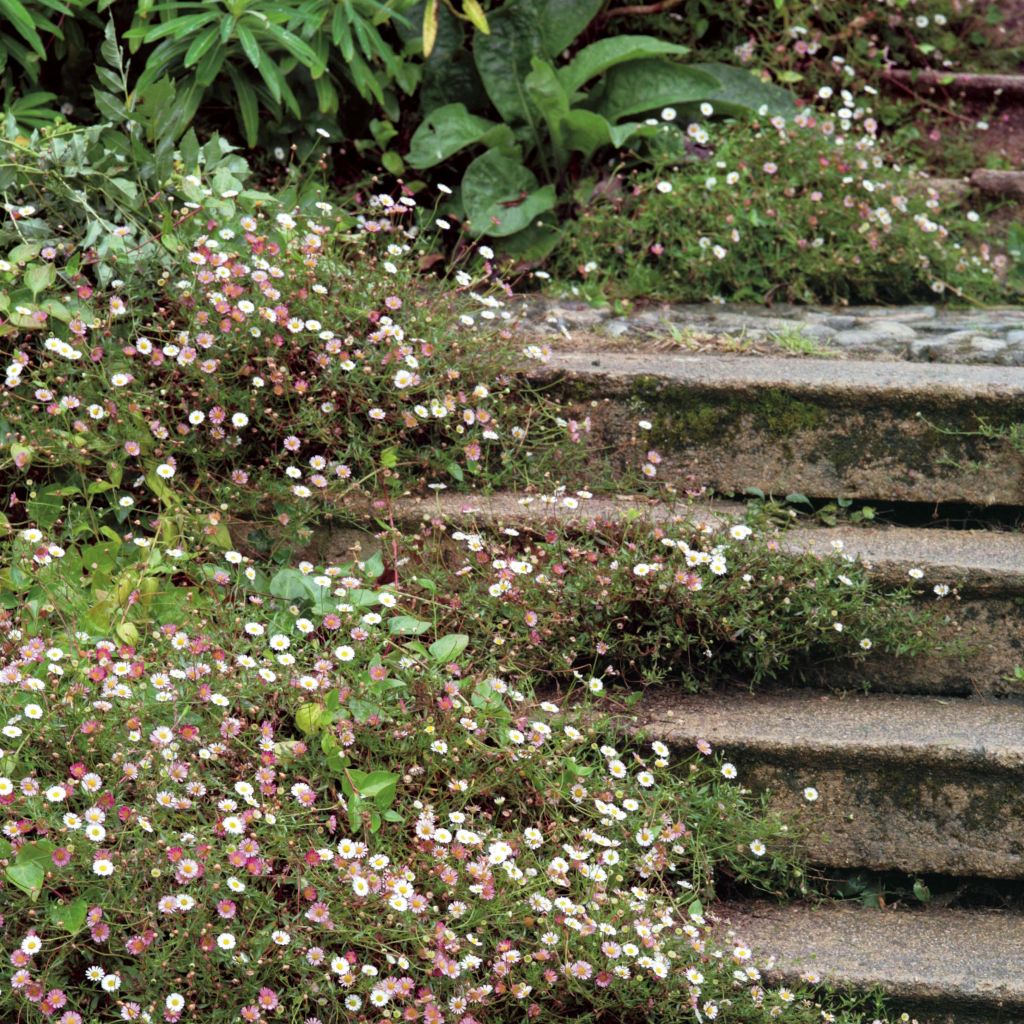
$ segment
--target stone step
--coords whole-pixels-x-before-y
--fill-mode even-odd
[[[1024,98],[1024,74],[961,72],[956,73],[932,70],[907,70],[894,68],[884,72],[883,79],[892,83],[910,87],[916,92],[925,94],[940,90],[950,93],[997,99],[1019,100]]]
[[[522,334],[546,336],[553,346],[584,345],[590,350],[650,351],[735,352],[804,358],[809,355],[826,353],[836,358],[899,360],[1024,366],[1024,308],[1005,306],[963,310],[931,305],[891,307],[875,306],[820,306],[777,303],[769,307],[744,303],[715,304],[709,303],[639,304],[625,315],[574,300],[520,296],[515,309]],[[920,179],[922,187],[935,189],[937,194],[970,188],[965,181],[946,179]]]
[[[883,911],[836,904],[817,907],[755,903],[717,906],[714,915],[760,956],[775,956],[776,964],[769,972],[769,981],[795,983],[807,973],[863,991],[880,989],[889,996],[894,1013],[907,1012],[924,1024],[1024,1024],[1024,917],[1020,913],[938,909]]]
[[[1024,877],[1024,701],[812,693],[719,694],[694,696],[663,688],[647,691],[626,722],[628,727],[683,751],[691,751],[697,739],[704,739],[736,766],[742,784],[771,794],[771,805],[791,819],[799,830],[802,855],[811,863],[831,868],[864,868],[905,873],[1005,878]],[[817,790],[817,800],[805,799],[806,786]]]
[[[658,478],[688,490],[703,485],[722,493],[741,493],[752,486],[777,496],[796,491],[812,497],[843,497],[915,502],[962,502],[975,505],[1024,504],[1024,458],[1006,440],[977,437],[979,419],[1003,425],[1024,420],[1024,368],[801,358],[707,356],[659,352],[555,351],[547,365],[530,373],[567,403],[566,417],[590,421],[591,433],[585,442],[607,469],[626,476],[637,473],[649,448],[663,456]]]
[[[845,553],[861,558],[881,584],[903,585],[911,568],[923,570],[922,601],[936,603],[931,587],[943,582],[956,590],[940,606],[945,617],[944,636],[963,639],[972,649],[968,658],[928,657],[902,659],[875,652],[867,660],[829,665],[820,682],[827,686],[863,688],[868,681],[873,690],[946,694],[1003,693],[1021,689],[1008,680],[1017,665],[1024,665],[1024,614],[1019,603],[1024,596],[1024,533],[875,526],[818,527],[801,525],[779,533],[780,546],[794,553],[828,554],[840,543]],[[408,530],[424,520],[436,520],[458,527],[499,528],[505,526],[542,533],[553,527],[583,531],[599,523],[605,528],[624,523],[664,526],[683,521],[718,523],[743,515],[743,506],[727,502],[671,503],[632,497],[575,499],[567,505],[563,499],[504,494],[469,495],[444,492],[421,498],[398,498],[389,509],[347,498],[344,513],[367,521],[392,516],[397,526]],[[380,546],[367,530],[322,527],[307,555],[314,562],[335,564],[367,556]]]

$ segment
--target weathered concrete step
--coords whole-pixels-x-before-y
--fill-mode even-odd
[[[556,351],[546,366],[530,374],[549,383],[570,405],[568,415],[591,424],[587,446],[610,460],[614,471],[635,473],[651,447],[663,456],[658,477],[683,486],[708,485],[720,493],[738,493],[751,486],[776,495],[796,491],[811,496],[933,502],[956,501],[979,505],[1024,503],[1024,458],[1005,441],[977,436],[979,419],[1003,425],[1024,420],[1024,368],[846,360],[755,358],[659,353]]]
[[[883,79],[909,87],[918,92],[930,92],[937,89],[966,95],[998,98],[1003,97],[1014,100],[1024,99],[1024,74],[959,72],[955,73],[931,70],[907,70],[894,68],[884,72]]]
[[[942,199],[962,201],[974,192],[999,198],[1024,198],[1024,172],[1019,171],[978,168],[972,172],[969,178],[936,178],[920,179],[918,183],[922,188],[934,189]]]
[[[777,965],[769,972],[771,980],[795,982],[808,972],[837,984],[863,990],[882,989],[891,999],[893,1010],[909,1012],[924,1024],[1020,1024],[1024,1021],[1024,916],[1008,912],[953,910],[877,911],[840,904],[819,907],[754,904],[717,906],[715,916],[761,956],[775,956]]]
[[[698,739],[707,740],[737,767],[741,783],[759,791],[771,791],[773,806],[792,816],[801,832],[801,847],[809,862],[835,868],[859,867],[908,873],[1017,878],[1024,876],[1024,703],[1012,700],[942,699],[887,695],[751,694],[693,696],[661,690],[646,693],[629,720],[630,726],[680,749],[691,750]],[[806,800],[806,787],[817,789],[817,800]]]
[[[839,542],[847,554],[859,557],[883,585],[906,584],[910,568],[922,569],[922,600],[939,606],[946,621],[944,637],[962,639],[972,650],[966,659],[934,656],[905,659],[874,653],[865,661],[835,663],[822,671],[820,682],[828,686],[861,688],[868,682],[873,690],[946,694],[1001,693],[1022,689],[1008,680],[1017,665],[1024,665],[1024,610],[1019,603],[1024,594],[1024,533],[884,527],[807,527],[790,528],[777,536],[782,547],[794,553],[829,554]],[[723,502],[687,503],[657,502],[636,497],[566,499],[503,494],[471,495],[443,493],[421,498],[400,498],[387,510],[347,499],[345,513],[362,515],[366,520],[392,515],[396,524],[405,530],[425,520],[495,529],[506,526],[543,533],[554,525],[571,530],[589,531],[595,523],[605,528],[627,522],[663,527],[684,522],[717,524],[742,515],[742,505]],[[357,530],[323,528],[307,556],[320,563],[339,563],[367,555],[378,546],[370,535]],[[934,584],[948,584],[956,592],[940,601],[931,591]]]

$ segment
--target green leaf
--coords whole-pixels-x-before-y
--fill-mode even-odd
[[[272,595],[289,601],[311,597],[311,590],[309,581],[298,569],[285,568],[278,571],[271,579],[269,589]]]
[[[766,108],[767,115],[791,118],[796,114],[798,109],[794,95],[788,90],[760,80],[756,75],[745,69],[717,63],[699,63],[690,67],[712,75],[719,83],[718,87],[708,92],[704,99],[711,103],[717,113],[740,116],[758,112],[762,107]]]
[[[19,860],[5,868],[5,876],[13,885],[30,896],[33,901],[38,898],[45,880],[45,870],[33,861],[23,862]]]
[[[403,615],[394,617],[389,620],[389,631],[391,635],[420,635],[431,628],[431,623],[416,618],[412,616]]]
[[[0,5],[0,11],[3,15],[5,20],[10,24],[41,59],[45,59],[46,53],[41,39],[36,29],[34,20],[31,14],[19,0],[1,0]]]
[[[489,34],[490,30],[486,15],[478,0],[463,0],[462,7],[464,16],[470,21],[477,30],[485,34]]]
[[[565,146],[562,122],[569,111],[569,98],[550,62],[534,57],[531,61],[531,70],[524,80],[524,85],[527,95],[547,123],[551,139],[551,144],[557,167],[560,171],[567,164],[569,153]]]
[[[54,284],[56,277],[56,269],[53,263],[44,263],[30,266],[26,270],[24,276],[25,283],[31,291],[34,299],[43,291]]]
[[[469,641],[468,635],[462,634],[448,634],[435,641],[429,646],[428,650],[432,658],[440,664],[447,664],[457,659],[467,648]]]
[[[399,450],[397,446],[392,446],[383,450],[380,455],[380,463],[382,467],[392,469],[396,467],[398,463]]]
[[[252,30],[241,21],[236,28],[236,32],[238,40],[246,57],[255,68],[259,68],[263,58],[263,52]]]
[[[702,903],[699,899],[694,899],[689,906],[688,912],[690,917],[695,919],[703,916],[704,910]]]
[[[550,58],[556,58],[575,41],[598,13],[604,5],[605,0],[517,0],[538,20],[544,45],[544,55]]]
[[[600,40],[581,49],[566,66],[559,69],[558,76],[566,92],[573,93],[586,83],[614,66],[637,59],[666,55],[685,55],[688,51],[687,47],[645,35],[622,35]]]
[[[63,929],[72,935],[77,934],[84,927],[88,911],[88,904],[85,899],[79,898],[68,904],[54,904],[50,907],[49,916],[52,923],[58,927]]]
[[[524,0],[512,0],[490,15],[491,34],[476,33],[473,40],[474,60],[487,95],[506,123],[529,122],[531,118],[523,85],[524,80],[531,70],[531,59],[545,55],[546,51],[541,24],[532,5]]]
[[[228,65],[228,74],[234,85],[238,116],[247,145],[255,148],[259,137],[260,120],[259,109],[256,93],[250,83],[246,82],[232,65]]]
[[[18,264],[23,263],[35,258],[43,248],[42,243],[36,243],[26,242],[18,245],[11,249],[8,255],[8,260],[13,263]]]
[[[60,515],[63,505],[61,489],[60,485],[51,485],[38,489],[35,497],[29,499],[26,503],[26,510],[34,522],[43,530],[48,530],[55,522]]]
[[[434,48],[438,32],[438,20],[440,0],[425,0],[422,30],[422,50],[424,59],[429,58]]]
[[[197,64],[218,40],[219,31],[218,26],[211,26],[195,38],[186,52],[182,61],[183,67],[190,68]]]
[[[399,774],[385,771],[375,771],[365,775],[355,781],[360,797],[374,800],[379,806],[386,807],[394,801]],[[356,778],[357,773],[352,770],[351,775]]]
[[[424,118],[411,139],[407,156],[408,165],[418,169],[429,168],[447,159],[464,148],[478,142],[497,126],[495,122],[469,113],[463,103],[451,103],[433,110]]]
[[[593,108],[611,122],[617,122],[624,117],[656,110],[668,105],[702,101],[719,85],[718,80],[706,71],[687,66],[675,64],[659,58],[632,61],[612,68],[599,85]]]
[[[536,176],[515,157],[499,149],[491,149],[473,160],[467,168],[462,181],[462,198],[472,233],[477,236],[487,234],[497,237],[511,235],[530,225],[538,215],[552,209],[556,203],[556,194],[553,184],[538,188]]]

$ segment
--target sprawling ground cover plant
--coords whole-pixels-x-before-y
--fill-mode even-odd
[[[684,160],[672,159],[653,171],[612,172],[609,178],[581,189],[579,219],[566,225],[564,244],[553,257],[564,278],[574,276],[596,292],[697,301],[710,299],[881,302],[932,300],[941,295],[975,301],[1005,301],[1009,258],[991,248],[979,213],[948,204],[911,168],[902,165],[880,139],[869,96],[844,90],[789,122],[765,119],[754,130],[738,124],[696,129],[700,147]]]
[[[3,462],[24,474],[15,495],[49,525],[69,497],[82,530],[108,529],[137,512],[229,511],[299,525],[350,489],[378,477],[397,487],[424,479],[500,481],[543,471],[543,452],[568,432],[541,399],[517,404],[508,396],[521,393],[510,372],[520,355],[512,340],[485,247],[447,288],[419,275],[411,196],[371,195],[356,218],[312,197],[296,208],[281,206],[219,171],[210,180],[188,174],[178,181],[174,226],[175,264],[164,266],[150,291],[131,287],[133,253],[150,239],[109,247],[110,271],[125,270],[105,291],[94,288],[88,257],[30,234],[0,265],[0,282],[10,319],[3,329],[22,333],[9,347],[5,389],[0,397],[0,428],[7,439]],[[33,225],[34,207],[12,204],[13,223]],[[536,460],[516,457],[528,448]]]
[[[0,1015],[66,1024],[118,1021],[458,1022],[644,1020],[817,1021],[825,1011],[814,991],[769,985],[749,948],[715,927],[710,901],[725,879],[778,892],[804,886],[792,835],[702,742],[693,751],[645,743],[627,721],[635,700],[615,682],[693,668],[709,647],[724,667],[768,675],[809,641],[841,652],[861,644],[921,646],[903,595],[871,595],[856,565],[788,561],[739,523],[721,537],[680,525],[661,534],[524,537],[453,534],[454,548],[388,534],[383,551],[361,563],[319,565],[289,557],[309,525],[358,487],[377,496],[385,523],[390,494],[416,486],[468,487],[574,476],[583,436],[511,376],[524,344],[509,329],[489,248],[443,282],[422,275],[412,196],[369,195],[353,215],[314,195],[255,193],[220,163],[221,149],[184,159],[168,191],[168,219],[159,239],[138,225],[104,248],[81,250],[23,196],[11,202],[5,229],[19,238],[1,263],[6,363],[0,410],[5,497],[0,580],[0,880],[9,981],[0,991]],[[646,633],[616,628],[646,608]],[[678,663],[652,657],[652,646],[680,648]],[[683,621],[653,610],[668,608],[666,585]],[[777,607],[789,584],[794,614]]]
[[[873,649],[903,658],[932,650],[936,616],[911,602],[921,573],[915,572],[903,589],[882,593],[872,584],[864,567],[839,544],[829,558],[784,554],[775,531],[755,516],[748,522],[725,522],[695,507],[664,527],[609,521],[587,514],[589,491],[520,500],[537,510],[531,529],[460,528],[447,532],[439,519],[426,526],[420,545],[428,564],[439,556],[452,580],[450,596],[440,599],[442,612],[464,620],[464,609],[473,609],[473,631],[519,671],[557,684],[579,671],[593,677],[596,693],[609,681],[634,687],[664,682],[696,689],[724,678],[759,683],[829,659],[865,657]],[[545,524],[544,506],[570,508],[580,521],[569,531],[553,511]],[[952,593],[944,581],[928,581],[932,602]]]
[[[594,1019],[608,1011],[621,1020],[678,1020],[681,1004],[697,1019],[811,1021],[820,1016],[807,994],[765,985],[748,948],[713,936],[703,904],[719,871],[771,886],[794,878],[787,829],[743,796],[731,765],[714,760],[706,743],[693,755],[626,738],[610,744],[598,718],[608,706],[543,700],[525,677],[493,675],[466,634],[436,634],[403,580],[384,582],[383,564],[286,568],[271,575],[233,551],[215,566],[191,549],[124,544],[123,557],[143,571],[168,559],[177,566],[170,584],[189,594],[182,609],[158,611],[129,639],[99,636],[64,610],[60,580],[71,552],[31,527],[12,542],[12,566],[40,580],[51,601],[34,625],[10,612],[2,618],[2,778],[5,953],[13,971],[0,999],[7,1016],[72,1024],[103,1020],[476,1021]],[[333,610],[308,619],[295,599],[316,592]]]

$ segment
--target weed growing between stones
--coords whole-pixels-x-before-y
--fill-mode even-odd
[[[819,991],[768,985],[751,951],[715,932],[711,896],[722,877],[774,891],[800,884],[792,835],[702,743],[695,754],[622,738],[605,720],[625,703],[588,681],[629,676],[630,662],[674,669],[662,646],[762,676],[804,647],[904,637],[909,650],[919,646],[903,595],[870,597],[857,566],[789,561],[738,526],[728,538],[681,530],[639,537],[458,538],[458,557],[445,568],[399,538],[361,565],[292,565],[235,550],[226,522],[246,515],[298,548],[304,528],[357,484],[380,496],[416,482],[490,486],[529,478],[543,458],[568,478],[581,442],[548,402],[518,392],[487,257],[443,285],[416,276],[416,234],[403,228],[403,201],[379,198],[355,221],[320,202],[280,209],[267,197],[222,195],[185,180],[187,245],[153,295],[113,284],[106,292],[33,243],[2,266],[18,302],[7,327],[10,358],[0,404],[8,494],[0,593],[0,860],[8,983],[0,992],[3,1018],[78,1024],[118,1021],[495,1023],[523,1020],[736,1021],[859,1019]],[[541,690],[555,661],[569,687],[556,701]],[[787,595],[806,620],[780,613]]]
[[[744,125],[692,126],[690,146],[686,152],[668,144],[660,166],[643,172],[621,164],[603,182],[586,181],[578,193],[579,217],[567,227],[565,244],[554,254],[558,274],[584,293],[616,298],[646,296],[684,302],[734,300],[824,302],[899,302],[933,300],[938,295],[974,301],[1007,301],[1008,256],[992,251],[978,213],[944,205],[938,193],[895,158],[879,138],[869,96],[843,91],[833,109],[807,109],[789,122],[777,118],[753,128]],[[668,122],[665,140],[679,132]]]

